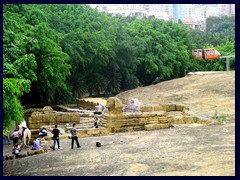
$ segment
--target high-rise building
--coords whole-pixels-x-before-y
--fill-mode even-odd
[[[235,16],[235,4],[97,4],[99,11],[103,11],[109,13],[113,15],[119,14],[125,16],[134,16],[138,18],[146,18],[152,16],[159,19],[168,20],[172,20],[175,22],[179,22],[179,19],[184,24],[189,27],[194,29],[198,28],[204,31],[206,18],[210,16],[216,16],[218,17],[222,15]]]
[[[182,19],[181,14],[181,4],[174,4],[173,7],[173,21],[177,23],[178,21]]]
[[[231,16],[235,16],[235,4],[221,4],[220,7],[220,13],[224,15]]]
[[[168,14],[171,21],[172,19],[173,21],[173,4],[163,4],[164,10],[164,12]]]

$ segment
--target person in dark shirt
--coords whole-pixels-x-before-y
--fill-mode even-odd
[[[99,128],[99,121],[98,117],[95,116],[94,119],[94,123],[93,128]]]
[[[57,129],[57,125],[55,125],[55,127],[52,132],[53,134],[53,145],[49,147],[51,147],[54,151],[55,149],[56,142],[57,142],[58,148],[59,149],[60,149],[59,134],[60,132],[58,128]]]
[[[47,131],[45,127],[41,127],[43,128],[41,129],[39,135],[40,137],[44,137],[47,136]]]
[[[75,124],[74,122],[72,129],[71,128],[71,132],[72,138],[71,136],[72,140],[72,145],[71,143],[72,150],[74,145],[74,141],[75,139],[78,148],[80,148],[80,146],[78,140],[77,133],[77,129],[75,128]]]

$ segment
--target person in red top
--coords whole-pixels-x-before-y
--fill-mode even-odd
[[[55,125],[55,127],[52,132],[53,134],[53,145],[49,147],[52,148],[54,151],[55,149],[55,147],[57,141],[58,149],[60,149],[59,134],[60,132],[58,128],[57,129],[57,125]]]

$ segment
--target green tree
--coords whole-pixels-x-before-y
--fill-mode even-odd
[[[13,124],[14,121],[19,123],[22,122],[23,118],[23,108],[19,99],[19,97],[23,95],[24,92],[27,92],[26,93],[30,91],[30,80],[21,79],[9,78],[4,78],[3,81],[3,104],[4,114],[3,129],[6,128],[11,128]]]
[[[21,14],[25,14],[24,13],[24,7],[15,5],[4,5],[4,12],[3,16],[4,20],[3,29],[3,67],[3,99],[4,119],[3,124],[4,128],[10,128],[15,120],[20,123],[23,119],[23,108],[19,99],[24,93],[28,93],[30,90],[31,82],[37,80],[36,72],[36,66],[35,55],[28,52],[28,48],[35,44],[35,39],[28,35],[31,27],[26,24],[26,20]],[[15,11],[21,13],[20,14],[13,12]]]

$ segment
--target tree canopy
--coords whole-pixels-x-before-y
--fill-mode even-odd
[[[195,30],[190,30],[181,23],[168,22],[153,18],[138,19],[133,17],[111,16],[91,8],[87,5],[67,4],[63,5],[57,4],[52,5],[36,4],[8,4],[3,6],[3,69],[4,119],[4,127],[10,126],[12,121],[22,122],[23,106],[33,102],[39,106],[74,102],[74,98],[80,98],[87,94],[98,96],[102,94],[110,96],[129,89],[144,85],[150,85],[157,77],[162,81],[185,76],[186,72],[201,70],[223,70],[224,62],[219,60],[210,62],[192,59],[191,50],[195,48],[204,48],[208,46],[214,46],[221,54],[235,53],[234,47],[235,41],[235,19],[227,17],[211,17],[207,19],[207,27],[206,32]],[[231,68],[234,69],[234,59],[232,59]]]

